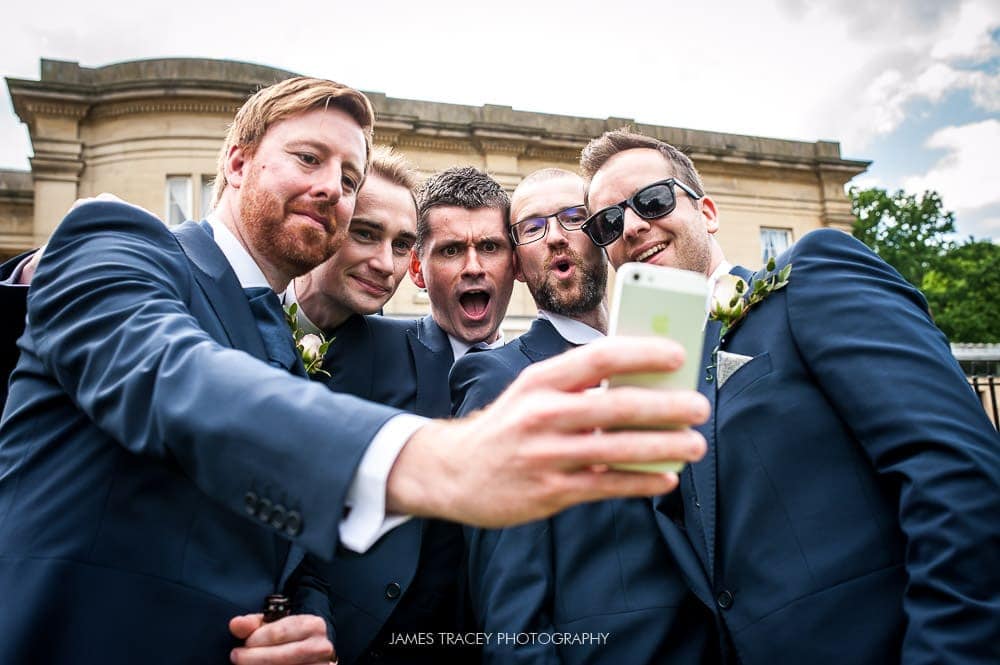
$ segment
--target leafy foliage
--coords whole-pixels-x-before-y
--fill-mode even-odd
[[[950,238],[955,231],[954,214],[944,210],[940,196],[929,190],[919,197],[900,190],[892,194],[879,188],[865,189],[850,188],[849,194],[856,219],[852,234],[871,248],[925,294],[936,323],[952,342],[1000,343],[1000,246],[989,241],[972,238],[957,243]]]

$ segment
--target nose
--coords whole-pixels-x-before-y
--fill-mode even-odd
[[[384,242],[379,244],[377,251],[372,254],[369,264],[372,270],[383,275],[391,274],[394,268],[393,255],[393,250],[391,242]]]
[[[548,220],[548,227],[545,239],[547,245],[551,247],[558,247],[568,245],[567,233],[554,217]]]
[[[326,200],[331,204],[336,204],[343,195],[343,173],[340,165],[333,162],[330,162],[323,168],[316,171],[316,177],[311,192],[313,197]]]
[[[477,252],[474,248],[470,248],[467,252],[465,261],[462,272],[463,276],[472,277],[477,277],[485,274],[485,270],[481,262]]]
[[[635,241],[640,235],[649,231],[650,225],[648,221],[640,217],[630,208],[626,208],[624,223],[623,236],[626,241]]]

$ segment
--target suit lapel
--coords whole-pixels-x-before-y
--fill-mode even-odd
[[[232,347],[249,353],[260,360],[268,362],[268,354],[239,281],[225,257],[206,228],[199,223],[188,221],[173,231],[192,266],[192,272],[224,330]],[[275,536],[276,555],[279,561],[285,559],[284,567],[277,580],[277,590],[283,589],[288,578],[306,555],[302,549]]]
[[[453,354],[450,343],[445,332],[434,321],[429,315],[422,318],[415,327],[407,330],[407,336],[414,362],[416,374],[416,402],[414,410],[418,413],[435,417],[447,417],[450,413],[450,398],[448,377],[453,361]]]
[[[717,517],[717,468],[718,450],[716,405],[717,407],[718,375],[714,352],[725,344],[720,338],[722,322],[710,319],[706,325],[702,361],[702,367],[707,369],[700,373],[699,390],[710,402],[711,414],[709,420],[697,429],[706,438],[707,450],[705,457],[699,462],[689,466],[682,478],[682,486],[688,484],[691,490],[685,494],[685,520],[689,533],[698,530],[702,532],[702,539],[692,537],[692,542],[700,552],[710,579],[714,579]],[[749,284],[753,273],[740,266],[735,266],[729,273],[741,278]]]
[[[253,316],[237,278],[225,257],[213,239],[199,223],[189,221],[177,228],[174,233],[193,267],[193,274],[220,322],[233,348],[241,349],[266,362],[268,358],[267,352]]]
[[[330,334],[332,341],[324,361],[324,368],[332,375],[324,381],[331,390],[355,395],[370,401],[374,392],[375,362],[378,350],[374,347],[371,330],[364,316],[355,314]]]
[[[550,322],[543,319],[536,319],[529,330],[518,338],[519,347],[532,363],[540,362],[564,352],[573,346],[559,335]]]

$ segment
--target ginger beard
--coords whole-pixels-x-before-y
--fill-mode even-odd
[[[330,214],[334,203],[329,201],[308,201],[304,195],[284,202],[267,188],[260,185],[260,175],[254,168],[248,175],[242,187],[239,212],[248,241],[255,254],[289,278],[305,274],[334,254],[344,239],[336,221]],[[325,223],[321,226],[316,220],[310,221],[305,215],[323,218]]]
[[[537,284],[527,283],[528,288],[539,308],[557,314],[569,317],[575,317],[594,310],[599,306],[605,295],[608,273],[606,261],[588,262],[568,247],[562,247],[557,255],[565,257],[565,264],[576,266],[573,275],[567,280],[559,278],[560,267],[557,263],[555,271],[545,271],[543,280]],[[553,257],[549,256],[545,265],[551,264]]]

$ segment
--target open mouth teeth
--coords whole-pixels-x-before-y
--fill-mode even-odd
[[[667,248],[667,243],[660,243],[646,250],[635,257],[635,261],[640,262],[644,261],[658,253],[663,250]]]
[[[486,291],[469,291],[461,295],[459,299],[460,304],[465,313],[471,317],[477,318],[483,315],[489,306],[490,296]]]

